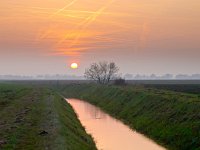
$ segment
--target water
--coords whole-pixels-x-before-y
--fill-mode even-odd
[[[87,132],[87,133],[91,134],[94,139],[97,146],[98,150],[163,150],[165,149],[155,143],[151,140],[136,132],[132,130],[121,122],[110,116],[101,110],[99,108],[84,101],[76,99],[67,99],[67,100],[73,108],[77,114],[79,118],[80,121],[85,128]]]

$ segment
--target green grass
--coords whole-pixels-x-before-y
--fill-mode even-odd
[[[132,86],[122,87],[109,86],[87,85],[81,85],[76,84],[70,85],[61,86],[59,90],[67,97],[80,98],[98,106],[116,118],[121,120],[132,128],[144,134],[160,144],[171,150],[200,150],[200,102],[199,95],[155,89],[151,88],[137,87]]]
[[[0,141],[5,143],[0,145],[0,149],[7,150],[23,150],[42,150],[47,149],[54,150],[95,150],[96,148],[91,136],[86,134],[85,129],[81,125],[75,113],[69,104],[61,97],[53,91],[45,87],[36,86],[32,87],[27,85],[5,84],[0,84]],[[45,131],[49,133],[45,135],[40,135],[41,131]]]
[[[200,97],[200,84],[147,84],[143,86],[147,87],[151,87],[159,89],[169,90],[173,91],[182,92],[194,94],[199,94]]]

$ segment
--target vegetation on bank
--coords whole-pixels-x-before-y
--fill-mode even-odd
[[[145,84],[147,85],[143,85],[148,88],[149,87],[151,87],[159,89],[169,90],[178,92],[182,92],[194,94],[198,94],[200,97],[200,84]]]
[[[61,97],[53,91],[49,90],[48,88],[36,86],[32,87],[25,85],[5,84],[1,84],[0,87],[0,149],[7,150],[22,150],[20,149],[33,150],[55,149],[64,150],[95,150],[96,148],[94,143],[91,137],[85,133],[85,129],[81,125],[75,113],[69,104]]]
[[[140,87],[128,86],[123,87],[111,86],[104,86],[84,84],[75,84],[71,85],[60,86],[60,92],[67,97],[80,98],[89,102],[101,108],[113,116],[121,120],[132,128],[142,133],[158,142],[160,144],[171,150],[199,150],[200,148],[200,99],[198,95],[157,89]]]

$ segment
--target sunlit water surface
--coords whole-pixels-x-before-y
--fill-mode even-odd
[[[151,140],[136,132],[132,130],[121,122],[115,119],[104,112],[97,107],[86,102],[81,100],[75,99],[67,99],[67,100],[73,108],[77,114],[79,118],[80,121],[85,128],[87,132],[87,133],[91,134],[95,141],[98,149],[101,150],[163,150],[165,149],[155,143]]]

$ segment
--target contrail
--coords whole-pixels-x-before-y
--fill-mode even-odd
[[[74,4],[76,1],[78,1],[78,0],[74,0],[69,3],[64,7],[60,9],[53,14],[48,17],[51,18],[63,11],[67,8]],[[45,34],[40,36],[40,37],[44,37],[43,38],[48,35],[48,32],[46,33]],[[78,17],[72,15],[68,15],[68,17],[78,18]],[[37,7],[33,7],[33,8],[40,9],[47,9],[45,8]],[[81,18],[79,18],[79,19],[80,19]]]
[[[82,10],[72,10],[68,9],[66,10],[62,10],[62,12],[65,12],[78,13],[92,14],[96,13],[96,11],[92,11]],[[54,8],[50,8],[36,7],[29,7],[32,9],[47,10],[52,11],[53,10],[57,10],[58,12],[58,9]],[[116,14],[119,15],[126,15],[122,13],[113,13],[109,12],[105,12],[101,14],[105,14],[116,15]]]
[[[107,5],[106,5],[101,8],[95,13],[92,15],[90,20],[85,24],[87,25],[83,25],[86,27],[90,24],[96,20],[96,18],[102,14],[104,10],[108,8],[115,0],[111,0],[108,4],[107,2]]]
[[[80,37],[82,33],[81,31],[84,31],[91,23],[95,21],[98,16],[102,14],[104,10],[110,6],[115,0],[111,0],[111,1],[106,4],[106,5],[102,7],[98,10],[88,17],[82,22],[78,25],[81,26],[82,26],[80,31],[79,33],[71,44],[70,47],[76,44]],[[67,35],[63,38],[63,39],[58,42],[58,43],[62,43],[67,38],[69,34]]]
[[[84,17],[73,15],[64,15],[63,13],[63,16],[74,18],[80,19],[84,19],[84,21],[83,21],[79,24],[77,28],[81,27],[81,31],[85,31],[83,30],[88,27],[92,22],[96,21],[96,18],[101,15],[104,14],[114,14],[116,13],[104,12],[104,10],[112,4],[115,0],[113,0],[109,1],[106,5],[100,8],[99,10],[95,11],[79,10],[64,10],[68,7],[74,4],[77,0],[74,0],[72,1],[64,7],[58,10],[58,11],[51,15],[52,17],[61,12],[67,12],[78,13],[82,13],[91,14],[90,16],[86,18]],[[73,43],[72,44],[73,46],[75,42],[76,44],[77,39],[79,39],[81,35],[81,33],[79,33],[76,38],[75,38]],[[43,8],[37,7],[33,7],[31,8],[40,9],[48,9],[53,10],[53,8]],[[58,42],[58,43],[62,43],[67,37],[68,39],[68,35],[66,35],[63,39]],[[75,28],[74,31],[76,30]],[[46,36],[41,36],[44,37]],[[48,35],[47,33],[46,35]]]
[[[76,33],[75,36],[67,47],[68,47],[68,49],[72,48],[73,46],[77,44],[84,31],[89,25],[95,21],[97,17],[103,14],[110,14],[103,12],[116,0],[111,0],[106,4],[100,8],[96,11],[91,11],[67,10],[65,10],[79,0],[72,0],[71,2],[62,8],[56,11],[56,12],[49,16],[49,18],[51,18],[62,12],[67,11],[65,12],[79,13],[83,13],[90,14],[89,16],[85,18],[86,17],[80,18],[84,19],[78,26],[69,33],[66,35],[57,43],[58,45],[62,43],[68,38],[69,38],[71,34]],[[44,34],[40,37],[43,38],[51,32],[51,30]],[[67,17],[76,17],[72,15],[70,16]],[[42,8],[35,8],[38,9],[44,9]],[[77,29],[80,29],[78,32]],[[78,19],[78,16],[77,17]]]
[[[49,17],[51,18],[58,14],[64,10],[72,5],[77,1],[79,0],[74,0],[72,1],[64,7],[60,9],[56,12]]]
[[[80,30],[83,31],[91,24],[91,23],[95,21],[97,17],[101,15],[105,9],[109,7],[115,0],[111,0],[111,1],[97,11],[95,12],[97,13],[95,13],[89,17],[87,18],[86,19],[81,25],[83,25],[82,29]],[[81,36],[82,32],[79,32],[79,33],[71,44],[71,46],[75,45],[78,41]]]

